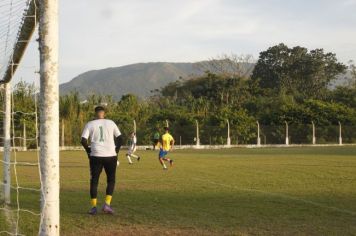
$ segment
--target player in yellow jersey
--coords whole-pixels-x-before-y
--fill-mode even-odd
[[[165,165],[165,161],[167,161],[169,162],[171,167],[173,166],[173,160],[170,159],[166,157],[168,154],[168,152],[173,150],[174,146],[174,139],[169,132],[169,128],[167,127],[165,127],[165,134],[162,135],[160,139],[160,148],[159,157],[159,161],[163,167],[164,170],[167,170],[167,166]]]

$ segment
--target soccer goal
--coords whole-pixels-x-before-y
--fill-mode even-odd
[[[1,188],[0,211],[0,234],[15,235],[27,235],[21,224],[21,213],[27,213],[38,218],[39,225],[38,230],[38,235],[59,235],[60,230],[59,219],[59,120],[58,67],[58,0],[1,0],[0,5],[0,99],[2,103],[2,109],[0,113],[0,132],[0,149],[3,153],[2,170],[3,177],[0,181]],[[21,86],[15,89],[12,85],[17,76],[24,76],[33,78],[33,86],[30,93],[19,97],[24,98],[20,101],[13,95],[22,91]],[[38,188],[29,186],[20,181],[22,166],[38,168]],[[37,210],[24,208],[21,201],[22,197],[27,196],[29,192],[36,192],[41,200]],[[37,154],[37,160],[18,159],[18,150],[27,148],[27,142],[31,142],[32,148]],[[31,65],[27,65],[23,59],[28,53],[38,55],[38,67],[36,62],[30,60]],[[31,120],[34,125],[27,133],[26,120]],[[30,47],[34,52],[28,52]]]

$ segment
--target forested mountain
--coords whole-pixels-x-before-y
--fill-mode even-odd
[[[124,95],[129,93],[134,94],[142,98],[150,96],[152,90],[159,89],[164,87],[171,82],[178,80],[180,77],[185,78],[202,75],[203,71],[198,67],[196,63],[145,63],[135,64],[119,67],[90,71],[84,73],[76,77],[69,82],[60,85],[61,96],[77,90],[81,98],[91,94],[112,95],[115,100],[119,99]]]

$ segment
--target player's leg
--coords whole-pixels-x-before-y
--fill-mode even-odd
[[[167,167],[164,162],[163,158],[159,157],[159,161],[165,171],[167,168]]]
[[[133,164],[131,158],[130,152],[126,154],[126,156],[130,165]]]
[[[167,157],[166,160],[170,163],[170,167],[173,167],[173,160],[172,159]]]
[[[159,156],[159,161],[163,167],[164,170],[167,170],[167,168],[164,162],[166,154],[168,153],[162,150],[164,149],[160,149]]]
[[[169,161],[171,167],[173,167],[173,162],[174,162],[171,158]]]
[[[131,154],[131,157],[135,158],[135,160],[136,158],[138,162],[140,160],[140,157],[137,155],[133,154]]]
[[[164,160],[162,161],[166,161],[169,162],[171,167],[173,166],[173,160],[167,157],[162,159]]]
[[[116,174],[116,169],[117,157],[109,157],[104,159],[104,169],[106,173],[107,177],[107,181],[106,196],[105,203],[103,207],[103,211],[106,213],[112,214],[113,212],[113,210],[110,205],[111,205],[112,196],[114,191],[115,186]]]
[[[93,215],[97,213],[97,208],[96,210],[97,202],[97,191],[99,180],[99,178],[103,168],[103,165],[101,161],[98,157],[90,157],[90,176],[91,174],[90,181],[90,193],[92,209],[90,210],[89,214],[93,214]]]
[[[135,154],[130,155],[138,160],[140,159],[140,156],[139,156]]]
[[[139,158],[141,157],[135,154],[136,150],[136,148],[133,150],[132,151],[130,156],[134,158],[138,161],[140,161],[141,158]]]

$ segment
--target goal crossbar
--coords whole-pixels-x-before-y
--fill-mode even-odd
[[[18,32],[17,38],[13,47],[13,51],[10,57],[4,74],[0,81],[0,84],[2,84],[10,82],[24,54],[37,25],[38,21],[38,0],[32,0],[29,4],[23,15],[22,22]]]

